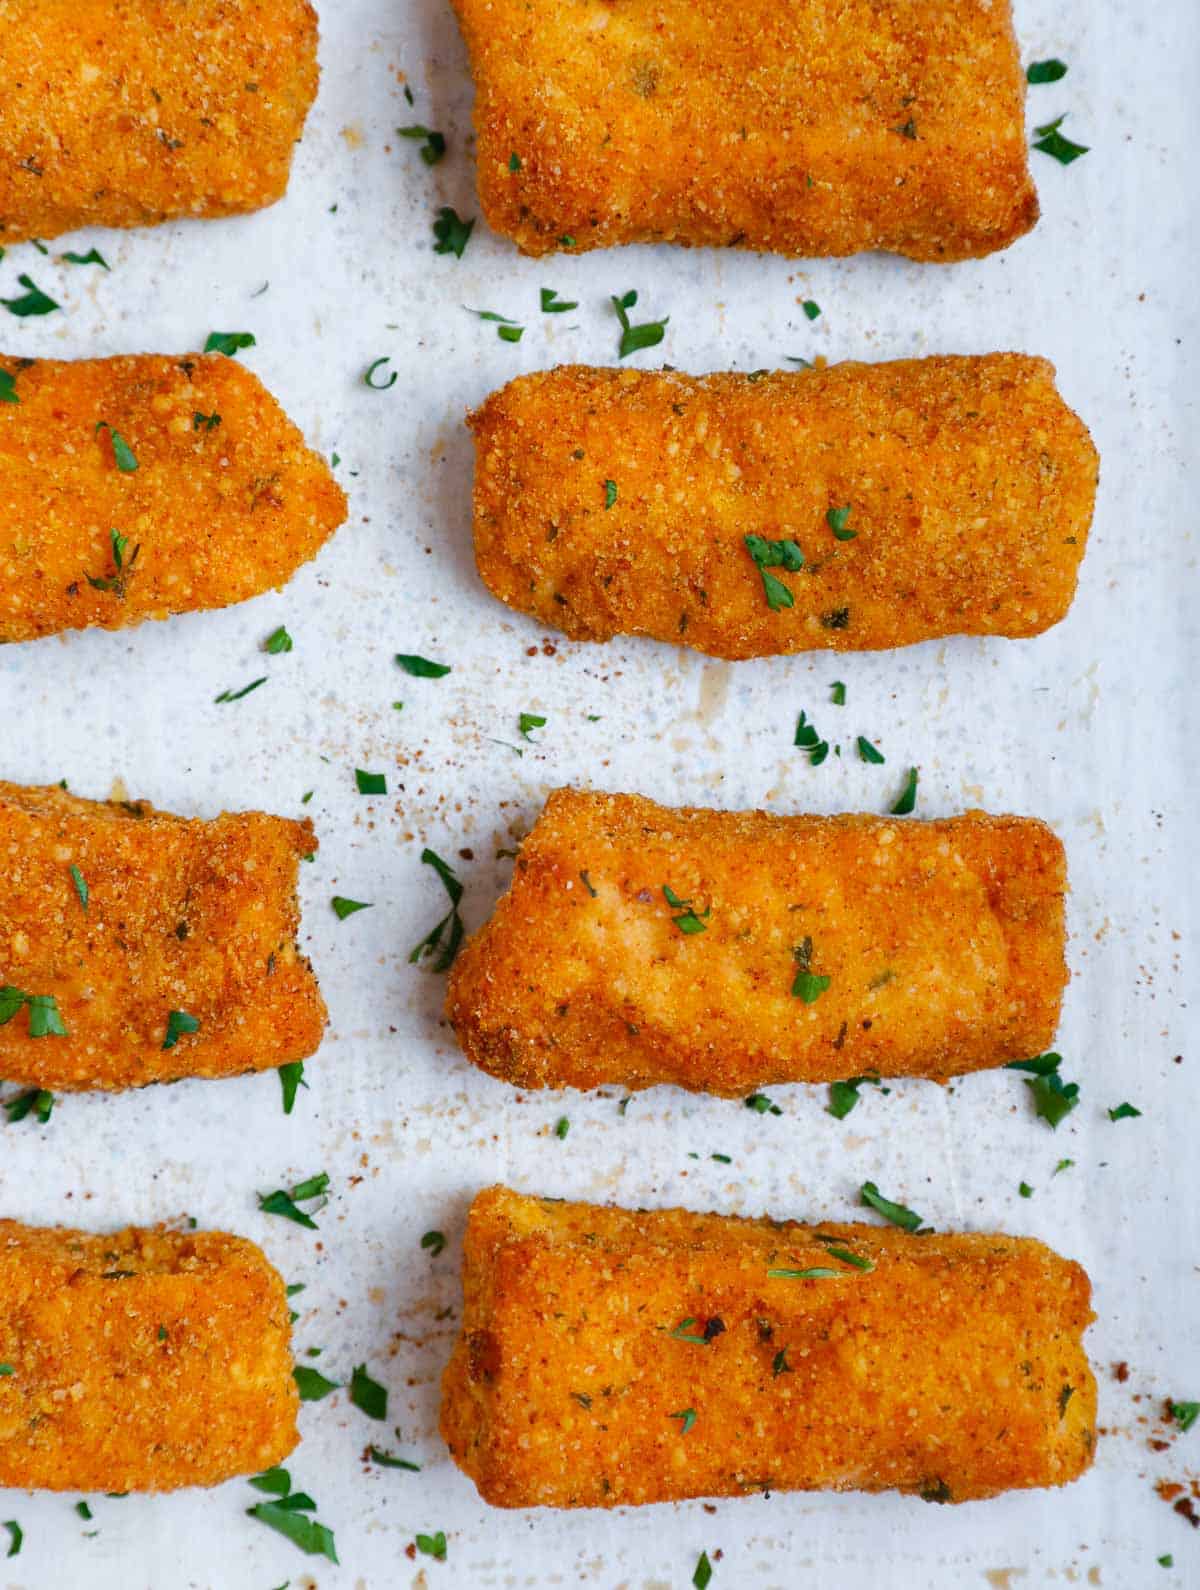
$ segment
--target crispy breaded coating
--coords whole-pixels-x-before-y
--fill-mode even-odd
[[[292,1373],[289,1314],[283,1280],[253,1243],[224,1233],[132,1228],[104,1236],[63,1228],[35,1229],[5,1219],[0,1230],[0,1486],[74,1491],[143,1492],[213,1484],[277,1464],[296,1446],[298,1396]]]
[[[489,1503],[503,1507],[606,1507],[771,1490],[898,1490],[949,1503],[984,1498],[1012,1489],[1065,1484],[1090,1466],[1095,1439],[1096,1387],[1081,1341],[1092,1316],[1088,1275],[1038,1241],[999,1235],[916,1235],[877,1226],[738,1219],[681,1210],[640,1211],[532,1198],[495,1186],[475,1198],[463,1250],[463,1328],[443,1379],[441,1429],[452,1455]]]
[[[0,643],[93,626],[117,629],[183,612],[223,607],[283,586],[302,564],[312,559],[346,517],[346,498],[322,457],[306,447],[303,437],[256,377],[232,359],[217,354],[176,357],[152,355],[72,362],[26,361],[0,355],[0,371],[12,376],[14,401],[0,402]]]
[[[792,373],[689,375],[570,366],[516,378],[468,417],[476,442],[474,530],[478,571],[494,596],[581,641],[642,634],[731,660],[806,651],[884,649],[954,634],[1034,636],[1062,619],[1071,605],[1093,511],[1099,462],[1087,430],[1056,393],[1052,364],[1019,354],[837,365]]]
[[[1058,838],[1038,820],[976,812],[939,822],[862,816],[818,817],[666,808],[640,796],[556,790],[518,854],[511,889],[461,952],[450,976],[445,1010],[468,1059],[519,1088],[674,1085],[735,1098],[767,1083],[822,1082],[870,1073],[943,1078],[1039,1054],[1054,1040],[1064,985],[1064,854]]]
[[[271,1068],[312,1055],[321,1041],[327,1014],[311,967],[295,945],[300,912],[296,896],[299,860],[318,848],[311,824],[256,812],[228,813],[210,822],[158,812],[146,802],[92,802],[55,788],[27,788],[0,781],[0,985],[0,1078],[48,1090],[115,1090],[190,1077],[217,1078]],[[43,1008],[52,999],[64,1036]],[[15,990],[36,1002],[16,1003]]]
[[[317,17],[306,0],[0,0],[0,244],[47,238],[87,225],[126,227],[151,225],[176,217],[217,217],[259,209],[280,200],[287,187],[292,155],[317,91]]]
[[[479,198],[489,224],[530,256],[641,241],[730,246],[807,257],[884,250],[927,261],[950,261],[983,255],[1007,246],[1035,225],[1039,204],[1028,170],[1024,125],[1025,87],[1007,0],[644,0],[455,0],[476,83]]]

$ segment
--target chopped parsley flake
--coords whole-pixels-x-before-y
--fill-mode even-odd
[[[538,743],[531,740],[530,731],[545,726],[547,720],[545,716],[522,712],[519,716],[518,730],[521,737],[530,743]]]
[[[711,914],[712,909],[711,904],[703,913],[697,914],[690,899],[682,899],[669,886],[664,884],[662,890],[664,897],[671,908],[682,914],[672,918],[673,924],[686,936],[702,933],[707,930],[707,919]]]
[[[1168,1406],[1171,1417],[1183,1432],[1189,1431],[1200,1417],[1200,1401],[1171,1401]]]
[[[6,370],[0,369],[0,403],[17,404],[21,401],[15,389],[15,377]]]
[[[881,1195],[877,1186],[873,1181],[866,1181],[860,1188],[860,1202],[865,1206],[870,1207],[885,1217],[888,1221],[909,1232],[915,1231],[922,1225],[922,1217],[918,1214],[902,1205],[894,1202]]]
[[[567,1137],[570,1127],[569,1117],[559,1117],[554,1129],[554,1134],[559,1140],[563,1140]]]
[[[63,261],[77,266],[98,265],[108,272],[111,268],[98,249],[93,248],[85,254],[69,251],[63,253],[59,258]]]
[[[669,316],[661,320],[632,325],[627,311],[636,305],[638,297],[636,290],[630,290],[619,297],[612,295],[611,299],[622,330],[619,346],[619,357],[623,359],[640,350],[655,346],[662,342]]]
[[[92,589],[113,593],[122,601],[125,597],[128,581],[132,576],[140,551],[140,543],[136,547],[126,563],[125,555],[129,539],[115,529],[110,532],[110,539],[114,571],[112,576],[97,577],[90,575],[85,576]]]
[[[375,380],[376,372],[381,372],[385,366],[391,363],[390,355],[377,358],[368,366],[363,375],[363,383],[372,390],[381,391],[389,390],[398,382],[398,372],[394,370],[387,374],[385,379]]]
[[[421,857],[422,863],[433,868],[441,880],[451,903],[451,909],[410,953],[409,962],[415,965],[424,955],[436,955],[433,970],[440,973],[448,970],[458,953],[465,931],[458,908],[463,894],[462,885],[448,864],[429,848],[424,848]]]
[[[867,763],[875,765],[881,765],[885,763],[886,759],[882,753],[868,740],[860,735],[857,739],[857,747],[861,760]]]
[[[256,336],[247,332],[234,332],[230,333],[214,332],[208,336],[203,350],[206,354],[214,352],[230,357],[235,357],[239,351],[256,346]]]
[[[508,168],[510,172],[516,173],[521,171],[522,167],[522,163],[519,155],[514,151],[509,154]]]
[[[1124,1119],[1141,1117],[1142,1112],[1131,1104],[1126,1101],[1113,1108],[1109,1108],[1108,1113],[1110,1121],[1114,1122]]]
[[[328,1173],[321,1172],[292,1187],[290,1193],[280,1188],[266,1195],[258,1194],[259,1211],[287,1219],[308,1229],[318,1229],[311,1216],[299,1208],[297,1204],[323,1196],[329,1185]]]
[[[1026,76],[1029,85],[1040,85],[1059,81],[1067,74],[1068,68],[1066,64],[1055,58],[1031,63],[1027,69]]]
[[[834,1082],[829,1085],[829,1101],[826,1111],[837,1119],[843,1119],[853,1110],[859,1101],[859,1088],[863,1085],[869,1083],[877,1086],[879,1079],[875,1076],[862,1075]]]
[[[843,681],[834,681],[831,687],[831,704],[839,706],[844,706],[846,702],[846,687]]]
[[[306,1515],[316,1510],[316,1503],[305,1492],[292,1492],[290,1476],[285,1469],[273,1469],[249,1482],[279,1499],[258,1504],[246,1510],[249,1515],[281,1534],[306,1554],[323,1556],[334,1564],[338,1563],[333,1531]]]
[[[387,1418],[388,1394],[386,1388],[371,1377],[364,1363],[353,1368],[350,1390],[350,1402],[370,1418],[381,1421]]]
[[[237,690],[227,689],[214,698],[214,704],[221,704],[235,702],[242,699],[259,688],[267,682],[267,676],[261,676]]]
[[[831,507],[826,511],[826,521],[835,538],[840,541],[848,541],[857,537],[858,531],[848,528],[848,521],[852,508],[851,504],[841,508]]]
[[[132,473],[138,470],[138,460],[124,437],[106,421],[99,421],[95,428],[95,433],[98,437],[101,431],[108,430],[113,451],[114,461],[119,472],[124,473]]]
[[[416,1534],[416,1546],[420,1552],[433,1558],[438,1561],[446,1561],[447,1545],[446,1535],[443,1531],[439,1531],[432,1535],[422,1534]]]
[[[578,308],[578,302],[559,299],[556,290],[543,287],[540,291],[540,305],[542,313],[553,314],[568,312]]]
[[[1075,143],[1059,131],[1066,112],[1051,122],[1036,128],[1033,148],[1050,156],[1063,166],[1069,165],[1089,151],[1089,147]]]
[[[387,795],[386,775],[355,768],[356,787],[359,793],[365,795]]]
[[[692,1580],[694,1590],[707,1590],[712,1578],[713,1571],[706,1552],[702,1551],[696,1565]]]
[[[193,414],[193,432],[202,430],[210,432],[222,424],[222,416],[218,413],[206,415],[196,410]]]
[[[781,1108],[774,1104],[766,1094],[756,1092],[748,1097],[745,1101],[745,1106],[759,1114],[769,1114],[779,1116],[783,1114]]]
[[[368,1450],[371,1461],[382,1467],[417,1472],[421,1472],[421,1466],[404,1459],[395,1456],[372,1445]]]
[[[43,1125],[49,1122],[55,1102],[53,1094],[44,1090],[31,1089],[5,1102],[4,1106],[9,1124],[15,1124],[27,1118],[32,1112],[36,1120]],[[0,1368],[0,1373],[5,1373],[4,1369]],[[6,1371],[12,1373],[11,1368]]]
[[[278,655],[291,652],[294,648],[294,642],[285,626],[280,626],[273,631],[263,644],[263,650],[269,655]]]
[[[423,1235],[420,1241],[420,1248],[430,1251],[431,1257],[438,1257],[446,1246],[446,1238],[440,1230],[430,1230]]]
[[[11,985],[4,985],[0,990],[0,1026],[7,1025],[23,1007],[28,1007],[28,1034],[31,1039],[39,1039],[51,1036],[66,1037],[68,1033],[57,1006],[56,997],[51,995],[31,995]]]
[[[85,878],[78,866],[73,864],[69,868],[69,873],[82,909],[86,915],[88,911],[89,899],[89,888]]]
[[[806,712],[801,711],[796,727],[793,744],[806,752],[811,766],[820,766],[829,754],[829,744],[821,738],[815,727],[807,718]]]
[[[19,284],[27,290],[23,295],[10,299],[0,299],[0,304],[4,305],[14,317],[23,318],[43,316],[61,308],[58,303],[40,290],[27,274],[21,274],[18,278]]]
[[[471,236],[475,222],[474,218],[463,220],[452,207],[442,207],[432,225],[436,241],[432,250],[438,254],[451,254],[461,259]]]
[[[395,660],[405,673],[415,677],[435,679],[442,678],[452,671],[451,666],[435,662],[415,654],[396,654]]]
[[[811,321],[813,321],[820,316],[821,312],[819,305],[813,300],[809,299],[803,301],[801,305],[803,311],[806,317]]]
[[[604,509],[609,510],[616,504],[618,496],[618,488],[616,482],[611,479],[606,479],[604,483],[605,497]]]
[[[803,1269],[785,1268],[771,1268],[767,1270],[767,1275],[772,1278],[793,1280],[800,1279],[815,1279],[834,1278],[843,1272],[827,1267],[812,1267]]]
[[[902,792],[890,810],[892,815],[909,815],[914,811],[916,803],[919,775],[919,769],[911,766]]]
[[[771,541],[756,535],[748,535],[743,538],[749,555],[760,573],[769,609],[773,611],[793,607],[794,599],[791,590],[779,579],[767,571],[771,568],[781,567],[790,572],[798,572],[805,563],[804,554],[796,543],[789,539]]]
[[[174,1048],[181,1036],[195,1034],[200,1028],[200,1021],[186,1012],[179,1010],[173,1010],[168,1013],[165,1035],[162,1047],[164,1051]]]
[[[813,974],[811,970],[811,961],[813,946],[811,937],[806,936],[802,943],[793,947],[792,955],[797,967],[791,991],[793,997],[798,997],[806,1004],[813,1004],[830,987],[831,977]]]
[[[696,1409],[688,1407],[666,1415],[671,1419],[678,1419],[682,1421],[680,1435],[687,1435],[693,1427],[697,1418]]]
[[[340,1388],[340,1384],[329,1379],[311,1366],[296,1365],[293,1370],[293,1376],[302,1402],[318,1402],[329,1396],[332,1392]]]
[[[331,900],[332,909],[339,920],[343,920],[362,910],[372,908],[372,903],[355,901],[346,897],[334,895]]]
[[[408,126],[396,128],[397,133],[407,139],[421,141],[422,146],[419,151],[422,160],[430,167],[439,163],[446,153],[446,141],[444,135],[419,124],[413,124]]]
[[[10,1538],[10,1545],[6,1554],[6,1558],[12,1558],[18,1555],[22,1549],[23,1539],[23,1531],[19,1523],[13,1520],[3,1522],[3,1527],[8,1531]]]
[[[304,1061],[287,1062],[277,1068],[281,1085],[283,1114],[288,1115],[292,1113],[299,1088],[303,1086],[307,1088],[308,1084],[304,1080]]]
[[[1024,1181],[1021,1181],[1018,1188],[1019,1194],[1022,1198],[1028,1199],[1033,1196],[1035,1189],[1029,1184]]]

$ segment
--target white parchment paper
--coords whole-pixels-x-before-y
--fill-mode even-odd
[[[292,1473],[336,1533],[341,1568],[302,1555],[243,1512],[258,1497],[243,1483],[167,1498],[91,1499],[94,1521],[77,1518],[72,1497],[0,1493],[0,1515],[24,1526],[23,1554],[0,1562],[2,1590],[269,1590],[273,1587],[687,1587],[701,1548],[714,1562],[713,1589],[1200,1585],[1200,1538],[1152,1489],[1200,1470],[1200,1428],[1158,1453],[1147,1445],[1163,1397],[1200,1398],[1200,1286],[1196,1250],[1200,1044],[1188,997],[1196,916],[1196,200],[1200,20],[1193,0],[1021,0],[1022,58],[1063,57],[1070,75],[1029,95],[1031,124],[1058,116],[1091,152],[1068,169],[1034,153],[1044,217],[1032,235],[992,260],[937,269],[879,257],[803,265],[742,254],[635,248],[534,264],[478,226],[462,261],[432,254],[430,221],[442,203],[476,216],[465,53],[444,0],[324,0],[322,88],[285,203],[256,218],[79,237],[51,249],[102,247],[111,275],[13,248],[0,266],[3,296],[27,270],[66,312],[0,326],[7,351],[52,357],[195,349],[211,330],[252,330],[259,345],[244,356],[338,469],[352,497],[351,521],[283,594],[122,634],[76,634],[0,652],[4,777],[106,797],[115,783],[181,814],[254,806],[316,819],[322,851],[304,874],[304,935],[333,1013],[330,1032],[290,1119],[275,1076],[60,1101],[49,1125],[0,1126],[0,1211],[31,1222],[110,1227],[190,1216],[259,1241],[300,1294],[296,1350],[339,1381],[364,1360],[391,1394],[387,1426],[372,1424],[340,1394],[305,1408]],[[938,1227],[1029,1232],[1087,1264],[1100,1316],[1090,1335],[1105,1431],[1094,1470],[1074,1487],[946,1509],[892,1496],[782,1496],[617,1512],[510,1514],[488,1510],[447,1458],[436,1430],[438,1382],[458,1322],[460,1237],[469,1198],[491,1180],[567,1197],[818,1218],[853,1218],[858,1185],[869,1176]],[[921,814],[981,805],[1048,817],[1070,853],[1070,983],[1059,1045],[1083,1103],[1055,1134],[1034,1117],[1019,1077],[1000,1071],[951,1085],[895,1084],[837,1123],[820,1088],[774,1089],[782,1117],[663,1089],[637,1097],[520,1095],[468,1067],[439,1017],[443,982],[406,955],[445,909],[440,884],[418,859],[426,843],[460,868],[472,927],[507,884],[509,849],[552,787],[572,781],[676,802],[793,810],[887,809],[910,762],[921,766]],[[638,289],[638,318],[671,317],[659,358],[689,370],[774,366],[788,354],[835,359],[1015,349],[1048,354],[1103,453],[1101,497],[1077,603],[1063,626],[1032,642],[959,640],[893,654],[721,664],[645,642],[579,647],[542,633],[486,596],[470,557],[467,408],[513,374],[567,360],[615,363],[618,334],[608,295]],[[258,1213],[256,1194],[325,1169],[333,1186],[315,1234]],[[802,707],[831,741],[867,734],[888,756],[881,769],[845,755],[813,770],[791,740]],[[419,121],[446,134],[448,157],[432,170],[394,129]],[[418,652],[454,665],[437,683],[402,676],[393,653]],[[370,1441],[424,1465],[417,1475],[363,1464]],[[514,346],[462,306],[510,315],[527,328]],[[448,1535],[447,1562],[406,1555],[418,1531]],[[362,385],[363,369],[387,355],[401,379],[382,394]],[[521,711],[546,715],[538,746],[512,750]],[[358,796],[353,768],[387,772],[388,798]],[[580,302],[571,315],[541,315],[540,286]],[[296,651],[264,659],[260,642],[284,622]],[[334,892],[374,903],[342,924],[328,906]],[[232,706],[212,699],[266,671],[270,683]],[[431,1227],[448,1235],[439,1258],[418,1247]],[[1112,1124],[1106,1109],[1126,1099],[1144,1114]],[[846,707],[828,704],[833,679],[846,681]]]

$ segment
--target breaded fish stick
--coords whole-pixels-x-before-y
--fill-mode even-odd
[[[92,802],[53,788],[29,788],[0,782],[0,1036],[0,1078],[47,1090],[115,1090],[190,1077],[217,1078],[276,1067],[312,1055],[321,1041],[327,1013],[310,966],[296,948],[298,859],[317,849],[312,824],[246,811],[202,822],[155,811],[147,802]]]
[[[692,376],[572,366],[516,378],[468,418],[476,440],[474,531],[478,569],[489,590],[507,604],[581,641],[641,634],[731,660],[815,650],[876,650],[954,634],[1034,636],[1062,619],[1071,604],[1093,510],[1099,460],[1085,427],[1057,395],[1050,363],[1021,354],[839,365],[805,372]]]
[[[308,449],[300,433],[254,375],[224,355],[175,357],[149,355],[80,362],[26,361],[0,356],[0,431],[0,643],[93,626],[115,629],[184,612],[224,607],[284,585],[302,564],[312,559],[346,516],[346,499],[322,457]]]
[[[292,155],[317,90],[317,19],[309,0],[223,0],[198,4],[169,0],[0,0],[0,244],[51,238],[84,225],[127,227],[155,224],[176,217],[215,217],[255,210],[276,202],[286,191]]]
[[[921,1235],[869,1226],[738,1219],[675,1209],[653,1212],[529,1198],[497,1186],[478,1195],[469,1216],[464,1253],[463,1329],[443,1379],[441,1429],[452,1455],[489,1503],[503,1507],[607,1507],[772,1490],[901,1490],[946,1503],[980,1499],[1013,1489],[1065,1484],[1090,1466],[1095,1438],[1096,1388],[1080,1339],[1092,1317],[1088,1275],[1037,1241],[998,1235]]]
[[[1007,0],[562,0],[455,0],[476,80],[479,197],[489,224],[531,255],[641,241],[730,246],[808,257],[881,249],[925,261],[961,260],[1005,247],[1033,227],[1039,208],[1026,163],[1024,84]]]
[[[283,1281],[254,1243],[219,1232],[177,1232],[159,1228],[95,1235],[62,1228],[38,1229],[0,1220],[0,1486],[75,1491],[167,1491],[257,1473],[279,1462],[297,1445],[297,1392],[292,1374],[289,1313]]]
[[[941,822],[850,816],[827,817],[665,808],[643,797],[555,791],[517,857],[512,886],[484,927],[467,942],[451,973],[445,1011],[468,1058],[489,1073],[523,1088],[672,1085],[736,1098],[765,1083],[822,1082],[870,1073],[943,1078],[1039,1054],[1054,1039],[1064,985],[1064,854],[1058,838],[1038,820],[974,813]]]

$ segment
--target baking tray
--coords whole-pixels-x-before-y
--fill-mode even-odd
[[[300,1294],[296,1344],[336,1380],[364,1361],[391,1394],[388,1425],[372,1424],[341,1393],[302,1409],[303,1443],[288,1466],[336,1533],[341,1568],[304,1556],[244,1513],[258,1497],[244,1482],[165,1498],[92,1498],[89,1523],[66,1496],[3,1494],[0,1512],[25,1528],[23,1554],[0,1563],[3,1590],[451,1586],[687,1587],[702,1548],[725,1589],[1200,1584],[1200,1536],[1153,1489],[1200,1472],[1200,1429],[1155,1452],[1162,1399],[1200,1396],[1196,1015],[1189,1008],[1197,852],[1196,307],[1199,14],[1194,4],[1021,0],[1017,17],[1024,60],[1062,56],[1070,75],[1030,93],[1031,122],[1059,115],[1090,154],[1066,169],[1034,153],[1044,219],[1030,236],[991,260],[940,268],[875,257],[805,264],[743,254],[641,247],[531,263],[478,224],[462,260],[433,254],[430,222],[441,204],[476,215],[465,51],[443,0],[325,0],[322,87],[284,204],[254,218],[72,239],[104,250],[111,275],[12,248],[0,268],[3,291],[26,269],[66,312],[1,327],[7,351],[45,357],[196,349],[212,329],[254,332],[246,359],[337,467],[352,500],[350,522],[285,591],[224,612],[7,648],[0,656],[5,777],[105,797],[115,788],[189,815],[250,806],[315,818],[322,850],[303,878],[304,936],[332,1010],[331,1030],[290,1118],[275,1075],[59,1102],[49,1123],[0,1127],[0,1210],[21,1220],[102,1227],[191,1217],[258,1240]],[[460,1239],[469,1198],[494,1179],[548,1195],[827,1219],[851,1217],[866,1177],[940,1227],[1036,1234],[1089,1268],[1099,1315],[1088,1342],[1100,1381],[1102,1437],[1094,1470],[1073,1487],[936,1510],[902,1497],[797,1495],[613,1512],[505,1513],[485,1508],[436,1435],[438,1380],[458,1324]],[[940,1086],[899,1081],[834,1121],[823,1088],[774,1088],[781,1117],[664,1089],[639,1096],[622,1116],[617,1095],[521,1095],[468,1067],[439,1016],[444,981],[407,956],[445,908],[425,844],[459,868],[472,927],[507,883],[510,850],[553,787],[571,782],[680,802],[791,811],[886,810],[909,763],[920,765],[923,816],[979,805],[1049,818],[1070,854],[1070,982],[1059,1046],[1083,1101],[1056,1133],[1034,1117],[1020,1077],[1001,1071]],[[1015,349],[1047,354],[1103,454],[1101,496],[1077,602],[1067,622],[1036,641],[956,640],[891,654],[719,663],[646,642],[572,645],[495,604],[474,575],[469,530],[471,451],[463,411],[512,375],[562,361],[617,362],[611,295],[633,287],[645,318],[671,317],[663,345],[633,363],[752,370],[795,356],[842,359]],[[258,1213],[256,1194],[324,1169],[332,1183],[316,1234]],[[866,733],[888,756],[882,768],[835,756],[813,769],[791,741],[801,708],[832,741]],[[448,157],[431,169],[395,128],[419,121],[446,134]],[[452,663],[439,682],[402,676],[397,650]],[[363,1463],[370,1441],[423,1465],[415,1474]],[[516,345],[462,307],[509,314],[527,327]],[[386,393],[362,385],[365,367],[385,355],[400,378]],[[387,799],[357,795],[354,768],[387,771]],[[416,1533],[446,1532],[446,1563],[411,1554]],[[542,285],[580,303],[568,316],[538,312]],[[335,892],[373,903],[341,924],[328,906]],[[296,650],[266,659],[260,643],[283,622]],[[517,739],[521,711],[546,715],[536,748]],[[269,684],[233,705],[213,698],[265,672]],[[1128,1099],[1143,1115],[1113,1124],[1106,1109]],[[418,1244],[430,1228],[449,1239],[437,1258]]]

